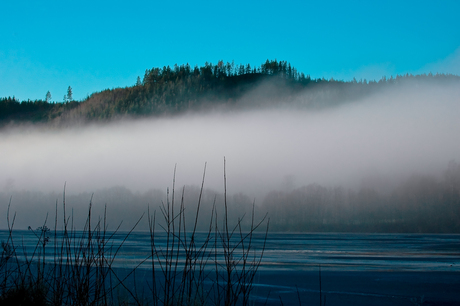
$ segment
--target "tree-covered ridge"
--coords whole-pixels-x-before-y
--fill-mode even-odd
[[[70,124],[81,122],[105,121],[126,116],[135,117],[156,116],[166,114],[175,114],[187,111],[200,111],[218,108],[232,108],[259,107],[263,104],[278,103],[290,104],[294,101],[299,104],[298,93],[303,92],[303,100],[299,103],[306,107],[324,107],[360,98],[372,93],[379,89],[411,81],[443,82],[447,80],[460,81],[460,76],[439,74],[395,76],[388,79],[384,77],[378,81],[355,80],[347,82],[330,79],[313,79],[308,75],[301,73],[289,63],[285,61],[267,61],[258,67],[253,67],[220,61],[215,65],[208,63],[201,67],[186,64],[147,69],[142,80],[139,76],[135,85],[123,88],[108,89],[93,94],[81,102],[73,101],[71,93],[64,97],[64,103],[51,103],[49,91],[45,100],[27,101],[20,102],[13,97],[0,98],[0,124],[4,125],[10,122],[48,122],[56,124]],[[258,99],[244,99],[245,95],[257,89],[263,83],[269,84],[257,92]]]
[[[65,111],[75,107],[80,103],[76,101],[72,101],[64,103],[52,103],[45,100],[33,100],[20,101],[13,97],[9,97],[5,98],[0,98],[0,121],[3,125],[11,122],[15,123],[22,122],[33,122],[31,123],[49,121],[61,115]]]
[[[243,193],[227,194],[229,223],[239,222],[244,230],[250,228],[252,220],[244,216],[251,216],[254,202],[256,216],[261,219],[267,212],[270,219],[270,232],[321,232],[428,233],[460,233],[460,164],[451,160],[445,169],[442,176],[416,174],[397,182],[392,188],[386,189],[378,177],[367,179],[361,187],[351,188],[340,186],[326,186],[318,184],[310,184],[290,189],[283,187],[279,190],[273,190],[255,199]],[[95,191],[95,214],[104,214],[105,202],[108,210],[107,223],[110,229],[114,230],[120,225],[117,216],[124,216],[120,230],[130,230],[129,224],[134,224],[145,211],[148,202],[152,207],[160,206],[167,194],[163,189],[151,189],[145,192],[133,192],[125,187],[118,186]],[[12,196],[14,200],[14,210],[21,218],[16,221],[16,227],[26,228],[30,224],[37,221],[37,211],[30,207],[40,207],[42,212],[55,210],[55,201],[60,195],[55,193],[45,194],[38,192],[21,190],[13,191],[0,191],[0,203],[8,203]],[[182,201],[189,204],[183,212],[187,220],[194,220],[198,203],[196,199],[200,198],[200,220],[208,220],[213,217],[215,207],[224,207],[224,196],[222,192],[210,189],[200,190],[199,186],[186,186]],[[93,193],[86,193],[68,195],[66,202],[73,203],[72,214],[76,221],[84,218],[88,211],[86,205],[81,205],[91,198]],[[210,227],[207,221],[198,222],[197,230],[206,231]],[[149,230],[147,223],[140,223],[137,230]],[[193,222],[186,225],[193,230]]]
[[[77,108],[67,114],[65,120],[73,120],[78,119],[82,120],[97,121],[126,116],[146,116],[178,113],[193,110],[200,110],[223,106],[232,107],[238,99],[255,87],[262,81],[268,78],[276,77],[290,83],[302,82],[306,84],[311,81],[309,77],[299,73],[288,63],[284,61],[279,61],[267,61],[259,67],[252,67],[248,65],[237,65],[220,61],[215,65],[208,63],[201,67],[196,66],[193,68],[187,64],[179,66],[147,69],[142,80],[138,79],[134,86],[103,91],[92,95]]]
[[[274,191],[267,194],[262,203],[261,210],[270,212],[270,227],[272,231],[327,232],[379,232],[386,233],[393,232],[446,233],[460,233],[460,165],[452,160],[441,178],[428,175],[413,175],[400,183],[390,192],[383,192],[378,190],[377,186],[362,186],[359,190],[348,189],[341,187],[325,187],[318,184],[313,184],[288,191]]]

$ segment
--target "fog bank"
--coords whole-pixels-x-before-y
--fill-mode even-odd
[[[364,100],[315,111],[295,107],[285,108],[270,108],[257,110],[184,115],[179,117],[116,122],[100,126],[90,126],[59,130],[29,129],[12,129],[0,132],[0,187],[7,193],[16,190],[26,190],[61,193],[66,181],[67,192],[76,194],[114,186],[124,186],[134,191],[144,192],[150,189],[164,189],[171,186],[174,167],[177,163],[176,186],[188,184],[200,185],[205,162],[207,162],[205,187],[223,191],[223,158],[227,159],[227,179],[229,193],[242,192],[258,199],[272,189],[290,189],[315,182],[327,186],[341,185],[347,187],[359,186],[370,177],[383,177],[390,183],[416,173],[439,175],[450,160],[460,161],[460,142],[457,135],[460,130],[460,90],[457,86],[427,85],[382,92]]]

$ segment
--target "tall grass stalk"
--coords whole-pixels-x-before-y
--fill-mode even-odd
[[[117,279],[117,275],[112,266],[118,252],[136,226],[136,224],[119,245],[114,245],[111,240],[118,231],[118,229],[110,233],[107,232],[106,218],[106,209],[103,217],[98,219],[94,226],[92,218],[92,198],[89,205],[87,217],[83,230],[77,231],[73,224],[73,215],[66,216],[65,190],[64,186],[63,201],[63,225],[58,224],[58,206],[56,201],[52,251],[51,256],[47,250],[47,246],[50,241],[50,229],[47,225],[47,217],[43,225],[34,230],[30,226],[29,229],[37,239],[37,243],[31,252],[28,252],[24,242],[18,248],[13,238],[14,215],[10,223],[10,202],[7,214],[8,237],[6,242],[2,243],[3,250],[0,260],[0,275],[2,282],[0,288],[0,302],[5,305],[26,304],[32,303],[39,305],[108,305],[113,303],[113,290],[118,286],[123,285],[122,281],[113,282],[112,278]]]
[[[102,216],[95,218],[92,213],[92,196],[89,202],[87,217],[82,230],[77,230],[74,224],[73,213],[67,214],[65,186],[62,201],[62,216],[59,218],[59,206],[56,200],[53,232],[47,225],[48,216],[42,225],[35,229],[28,227],[38,241],[32,250],[28,249],[24,242],[17,244],[13,237],[13,230],[16,214],[10,219],[11,198],[7,214],[8,237],[1,245],[0,266],[0,304],[5,305],[33,304],[38,305],[187,305],[249,305],[253,281],[262,260],[268,229],[267,221],[263,248],[257,251],[253,245],[253,234],[265,222],[266,216],[259,222],[255,222],[254,203],[249,230],[243,230],[242,224],[243,216],[234,224],[229,224],[226,174],[224,158],[224,199],[223,216],[220,220],[215,198],[206,232],[198,232],[202,197],[204,188],[206,169],[205,163],[194,219],[189,226],[185,216],[187,207],[184,201],[185,187],[181,192],[180,201],[176,201],[175,168],[171,191],[167,191],[166,201],[160,206],[160,217],[158,221],[156,212],[147,207],[150,244],[150,251],[132,268],[123,270],[114,267],[115,260],[142,218],[116,243],[114,237],[118,234],[121,223],[115,231],[107,231],[107,205]],[[150,270],[150,278],[139,287],[136,271],[141,267],[146,270],[146,263]]]
[[[247,232],[243,231],[242,224],[243,216],[231,227],[229,223],[227,200],[225,161],[224,159],[224,202],[223,221],[220,225],[215,198],[207,232],[201,234],[204,238],[197,244],[197,229],[199,220],[202,196],[204,188],[206,169],[206,163],[204,168],[201,186],[191,231],[187,231],[186,227],[184,195],[185,189],[182,189],[181,200],[178,205],[175,201],[175,176],[174,174],[172,192],[167,192],[167,201],[161,205],[161,224],[156,218],[156,213],[151,214],[149,207],[148,219],[150,232],[151,250],[150,260],[153,280],[150,288],[154,298],[153,305],[248,305],[253,282],[263,256],[268,226],[265,232],[264,247],[260,250],[254,250],[253,245],[253,235],[265,220],[265,216],[260,222],[255,223],[254,205],[252,212],[250,228]],[[161,234],[165,236],[166,243],[163,247],[155,243],[156,237]],[[158,223],[162,231],[155,230]]]

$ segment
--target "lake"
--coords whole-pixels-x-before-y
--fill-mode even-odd
[[[252,238],[251,250],[255,251],[256,261],[263,249],[263,256],[253,282],[253,290],[251,294],[251,303],[255,305],[319,305],[320,299],[328,305],[460,305],[460,235],[452,234],[366,234],[344,233],[269,233],[265,242],[265,233],[255,233]],[[128,271],[135,267],[151,253],[150,234],[145,232],[133,232],[124,243],[113,263],[114,268]],[[16,245],[20,242],[24,244],[30,255],[38,240],[31,231],[19,231],[14,231],[14,240]],[[136,279],[144,284],[151,280],[151,265],[147,262],[137,267]],[[205,250],[220,262],[224,260],[222,248],[210,246]],[[164,233],[157,233],[155,240],[158,250],[164,250],[168,241]],[[53,245],[54,233],[50,231],[50,241],[47,247],[47,262],[53,261]],[[111,240],[115,249],[126,238],[126,233],[121,232],[114,235]],[[196,238],[198,246],[206,240],[206,233],[199,233]],[[0,231],[0,239],[5,242],[8,235],[7,231]],[[241,245],[234,251],[235,259],[241,254]],[[215,265],[209,264],[204,268],[212,270]],[[183,252],[179,252],[180,262],[183,262]],[[255,259],[250,255],[249,260]]]

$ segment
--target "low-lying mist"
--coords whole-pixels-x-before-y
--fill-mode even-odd
[[[227,188],[230,194],[242,193],[260,203],[267,193],[273,190],[287,191],[314,183],[329,187],[359,188],[364,185],[386,192],[414,173],[440,176],[450,160],[460,161],[460,142],[457,137],[460,130],[460,87],[447,85],[428,85],[416,87],[405,87],[384,91],[359,101],[349,102],[339,106],[313,110],[293,105],[286,107],[269,107],[255,110],[197,113],[165,118],[119,121],[103,125],[82,126],[60,130],[40,128],[11,128],[0,133],[0,187],[5,195],[26,191],[61,194],[65,182],[68,195],[95,192],[115,186],[123,186],[134,192],[144,193],[149,190],[164,190],[172,185],[174,168],[177,164],[176,185],[200,185],[205,162],[207,163],[205,187],[223,193],[223,159],[226,158]],[[295,99],[302,105],[303,95]],[[250,99],[258,99],[253,94]]]

